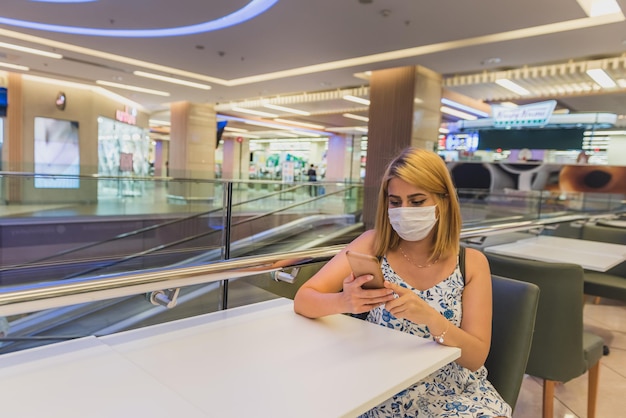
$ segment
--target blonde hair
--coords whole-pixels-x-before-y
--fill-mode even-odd
[[[451,252],[458,253],[462,222],[458,198],[449,172],[443,160],[438,154],[426,150],[409,147],[404,150],[388,165],[382,180],[379,194],[375,224],[375,241],[376,255],[382,256],[390,249],[396,248],[401,239],[391,226],[388,216],[389,199],[388,194],[388,183],[393,178],[398,178],[431,194],[436,204],[438,212],[438,221],[435,226],[435,237],[432,245],[430,261],[434,261],[443,255]]]

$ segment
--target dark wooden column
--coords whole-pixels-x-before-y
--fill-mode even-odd
[[[365,183],[363,217],[366,228],[373,228],[374,224],[379,187],[384,170],[390,160],[406,147],[411,146],[433,150],[437,143],[440,120],[440,104],[442,92],[442,79],[440,75],[422,67],[409,66],[372,72],[370,83],[370,99],[368,131],[368,144]]]

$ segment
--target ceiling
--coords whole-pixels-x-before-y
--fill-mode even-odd
[[[459,93],[481,102],[513,101],[523,103],[557,98],[559,108],[576,112],[608,112],[626,115],[626,20],[621,12],[591,18],[575,0],[539,0],[513,1],[491,0],[460,1],[456,0],[419,1],[413,0],[326,0],[190,0],[103,0],[87,2],[4,0],[0,15],[0,69],[102,87],[138,104],[156,120],[168,120],[170,102],[215,103],[219,114],[232,116],[227,127],[240,130],[229,132],[257,137],[293,137],[307,135],[307,128],[295,132],[282,129],[294,122],[309,122],[308,134],[330,132],[362,133],[368,122],[344,117],[345,112],[366,118],[368,106],[343,100],[343,94],[368,97],[367,71],[419,64],[443,75],[446,92]],[[602,66],[623,83],[612,89],[599,89],[584,72],[589,66]],[[502,73],[526,87],[532,94],[520,97],[493,83]],[[138,71],[209,85],[208,90],[174,84],[137,75]],[[236,25],[210,30],[253,7],[267,10]],[[165,97],[95,83],[99,82],[136,86],[167,93]],[[277,115],[281,121],[234,111],[232,105]],[[46,57],[14,49],[8,44],[56,53],[62,58]],[[299,115],[262,106],[267,103],[306,111],[310,115]],[[172,28],[199,29],[197,34],[171,35]],[[242,120],[263,120],[271,126],[250,125]],[[28,71],[3,67],[7,64],[28,67]],[[81,34],[86,28],[97,29],[99,33]],[[73,33],[57,32],[60,26],[68,27]],[[625,12],[626,0],[616,0]],[[36,23],[48,25],[37,29]]]

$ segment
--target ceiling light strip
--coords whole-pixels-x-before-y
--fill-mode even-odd
[[[224,132],[223,136],[226,137],[239,137],[248,138],[252,139],[261,138],[260,136],[251,134],[243,133],[234,133]]]
[[[249,119],[238,117],[222,114],[218,114],[217,117],[218,120],[231,120],[240,122],[252,125],[266,127],[273,129],[279,129],[293,131],[295,127],[291,126],[285,126],[278,124]],[[310,134],[321,135],[328,135],[328,133],[323,131],[303,129],[299,129],[299,131],[303,131],[310,135]]]
[[[95,84],[111,87],[132,91],[149,94],[160,96],[169,97],[170,93],[162,91],[150,89],[134,86],[116,83],[101,80],[97,80]]]
[[[474,115],[454,109],[451,108],[446,106],[441,106],[440,109],[441,112],[466,120],[474,120],[478,119],[478,117]]]
[[[495,83],[506,89],[515,93],[522,96],[526,96],[532,94],[528,90],[512,81],[508,79],[500,78],[502,79],[497,79],[496,78]]]
[[[325,129],[325,126],[321,125],[314,124],[296,121],[289,120],[280,118],[275,118],[274,121],[288,124],[292,125],[299,126],[316,129]]]
[[[239,128],[230,127],[226,126],[225,128],[224,126],[224,131],[234,132],[238,132],[242,133],[245,132],[249,132],[248,130]]]
[[[25,71],[29,71],[29,67],[24,66],[20,65],[12,64],[8,63],[0,62],[0,67],[7,68],[15,70]]]
[[[446,98],[442,98],[441,103],[449,107],[455,108],[459,110],[463,111],[483,117],[488,117],[489,115],[488,113],[466,105],[457,102]]]
[[[621,11],[610,15],[577,19],[493,34],[423,46],[325,63],[236,79],[226,80],[141,61],[130,58],[102,52],[54,41],[17,32],[0,29],[0,35],[28,41],[114,61],[165,72],[227,86],[236,86],[331,70],[419,56],[428,54],[480,45],[552,34],[573,30],[605,25],[624,21],[625,17]]]
[[[258,116],[273,118],[278,117],[278,116],[279,115],[266,112],[258,111],[251,109],[243,108],[236,106],[231,106],[230,109],[235,112],[250,114]]]
[[[171,77],[163,76],[156,74],[149,73],[141,71],[134,71],[133,74],[137,76],[175,84],[182,85],[199,89],[206,90],[210,90],[211,86],[203,84],[192,82]]]
[[[370,100],[352,95],[345,95],[342,97],[345,101],[346,100],[357,103],[367,105],[369,106],[370,104]]]
[[[369,118],[367,117],[362,116],[349,113],[345,113],[341,116],[348,118],[361,121],[368,122],[369,122]]]
[[[261,98],[254,100],[244,100],[235,102],[223,103],[218,103],[215,107],[217,111],[226,111],[230,109],[230,106],[236,106],[244,108],[251,108],[260,107],[266,103],[270,103],[274,105],[288,105],[307,103],[313,103],[321,101],[340,100],[347,95],[359,97],[369,95],[369,86],[361,86],[361,87],[338,90],[330,90],[314,92],[306,92],[297,94],[281,96],[272,98]]]
[[[509,31],[428,45],[336,61],[253,76],[228,80],[228,86],[236,86],[259,82],[315,73],[376,63],[403,59],[475,46],[534,37],[611,24],[626,20],[622,12],[601,16],[576,19]]]
[[[592,69],[588,69],[586,72],[587,75],[593,79],[595,83],[604,88],[613,88],[618,87],[616,83],[603,69],[597,68]]]
[[[171,74],[221,85],[228,85],[228,81],[214,77],[165,66],[105,52],[82,47],[45,38],[38,37],[18,32],[8,30],[0,28],[0,35],[11,38],[46,46],[52,48],[73,52],[79,54],[83,54],[87,56],[99,58],[138,67]]]
[[[18,51],[35,55],[43,56],[56,59],[60,59],[64,57],[61,54],[44,51],[32,48],[1,42],[0,43],[0,48],[4,48]]]
[[[340,133],[356,131],[365,132],[367,132],[368,128],[367,126],[351,126],[347,127],[332,127],[326,128],[326,131],[331,132],[336,132]]]
[[[105,88],[97,86],[55,79],[28,74],[24,74],[22,77],[26,80],[53,85],[54,87],[65,86],[83,90],[89,90],[115,101],[143,111],[147,111],[144,106],[125,97],[117,94]]]
[[[290,113],[306,116],[310,116],[310,112],[300,110],[273,104],[269,103],[264,103],[262,106],[270,109],[277,110],[285,112]]]

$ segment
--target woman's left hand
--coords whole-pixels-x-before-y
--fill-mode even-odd
[[[428,324],[428,319],[436,312],[423,300],[415,293],[411,290],[405,287],[386,281],[385,280],[384,286],[389,289],[393,290],[398,297],[388,302],[386,302],[385,307],[391,314],[397,318],[410,320],[415,323]]]

